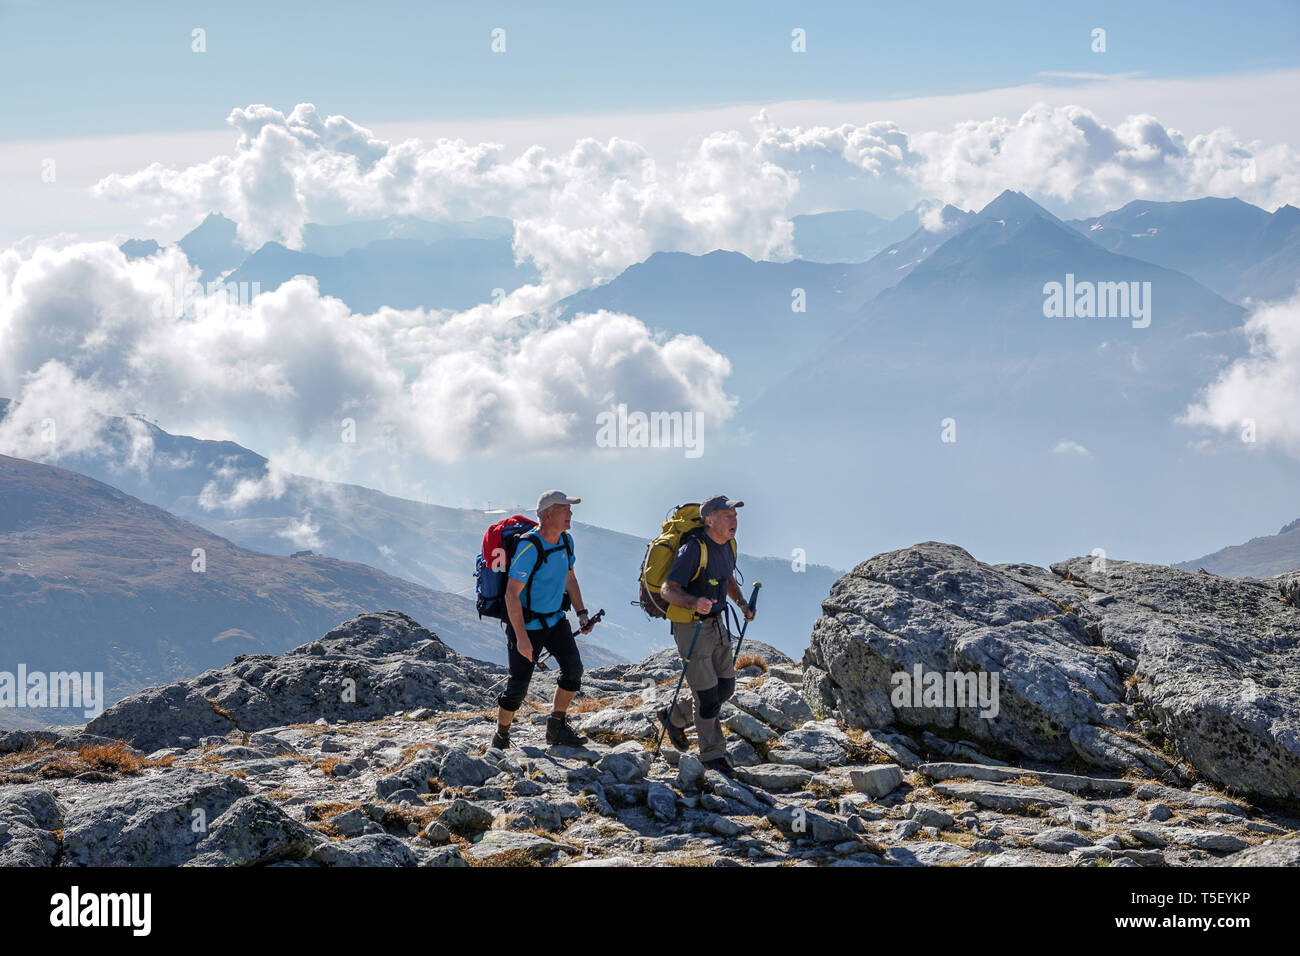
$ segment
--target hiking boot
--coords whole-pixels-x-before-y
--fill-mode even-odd
[[[500,750],[505,751],[511,747],[508,728],[503,730],[499,726],[493,738],[491,746]]]
[[[720,773],[724,776],[730,779],[734,778],[734,770],[728,760],[724,757],[718,757],[702,762],[703,767],[707,770],[714,770]]]
[[[588,738],[581,735],[567,725],[567,715],[557,715],[552,715],[547,719],[546,738],[548,745],[560,745],[577,747],[586,743]]]
[[[664,708],[656,711],[656,716],[665,728],[667,737],[676,749],[683,752],[688,750],[690,745],[685,729],[677,727],[670,722],[670,709]]]

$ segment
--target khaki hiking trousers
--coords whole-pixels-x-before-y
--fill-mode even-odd
[[[735,688],[735,675],[730,634],[719,615],[702,619],[691,657],[685,672],[685,679],[692,692],[692,697],[679,696],[676,706],[670,716],[673,725],[682,728],[688,727],[693,719],[696,726],[700,760],[709,760],[726,756],[719,713],[723,702],[733,695]],[[672,622],[672,634],[681,657],[684,661],[695,633],[697,622]]]

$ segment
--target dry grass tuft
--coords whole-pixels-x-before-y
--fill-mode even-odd
[[[307,820],[326,822],[338,815],[361,806],[360,802],[330,801],[323,801],[310,806],[307,812]]]
[[[445,807],[435,807],[423,806],[418,808],[407,805],[401,805],[387,810],[383,820],[383,826],[397,828],[409,832],[410,825],[415,824],[421,831],[440,816]]]
[[[327,728],[321,726],[314,723],[297,723],[288,725],[290,729],[295,729],[307,731],[314,735],[318,735],[327,731]]]
[[[61,778],[74,777],[86,772],[117,773],[129,776],[134,776],[151,767],[169,766],[176,760],[174,756],[151,760],[133,753],[125,742],[117,741],[111,744],[81,746],[74,752],[55,752],[53,747],[43,748],[48,753],[54,754],[54,758],[38,769],[36,774],[45,778]],[[17,782],[10,777],[10,782]]]
[[[149,767],[162,767],[171,766],[175,761],[175,755],[170,755],[154,760],[133,754],[126,743],[119,741],[109,745],[89,745],[78,748],[77,756],[93,769],[105,771],[115,771],[120,773],[134,775]]]
[[[741,670],[747,667],[752,666],[759,667],[765,674],[768,670],[768,666],[766,661],[757,655],[749,654],[741,657],[736,661],[734,666],[736,670]]]
[[[841,781],[836,785],[817,779],[812,778],[805,789],[819,798],[829,799],[853,792],[852,786],[846,781]]]
[[[499,868],[503,867],[512,868],[541,867],[541,863],[530,851],[519,849],[506,851],[484,858],[478,858],[468,855],[464,857],[470,867]]]
[[[1045,786],[1042,780],[1038,777],[1032,774],[1022,774],[1022,775],[1002,781],[1000,782],[1027,786]]]

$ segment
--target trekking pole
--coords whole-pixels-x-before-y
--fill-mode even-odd
[[[688,667],[692,656],[694,647],[702,626],[703,618],[698,618],[697,623],[682,669],[668,712],[668,720],[670,720]],[[667,729],[667,721],[665,721],[659,736],[655,752],[656,757],[660,754],[663,738]]]
[[[761,582],[755,582],[748,604],[748,605],[756,617],[756,605],[758,593],[762,586]],[[738,661],[740,649],[743,642],[746,630],[750,621],[746,620],[742,625],[733,660]]]
[[[534,662],[536,667],[543,671],[548,670],[543,661],[546,656],[553,656],[548,649],[543,649],[542,653],[536,657]],[[594,615],[589,618],[589,625],[596,625],[605,615],[606,611],[602,608]],[[508,674],[489,687],[488,692],[490,693],[507,680],[509,676]]]

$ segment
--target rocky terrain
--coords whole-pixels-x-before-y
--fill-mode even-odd
[[[17,732],[0,737],[0,865],[108,865],[457,866],[543,865],[1124,866],[1299,865],[1295,654],[1300,612],[1276,582],[1230,580],[1143,565],[1075,559],[1046,568],[984,565],[956,546],[929,542],[872,558],[835,583],[801,664],[762,643],[746,641],[737,693],[723,711],[735,780],[702,768],[695,751],[654,754],[655,710],[670,698],[678,671],[674,653],[587,671],[574,722],[592,739],[582,748],[547,747],[543,731],[555,671],[539,672],[506,753],[490,747],[500,666],[467,659],[398,611],[365,614],[282,656],[247,655],[220,669],[123,700],[77,733]],[[1000,677],[997,714],[982,717],[970,706],[904,706],[891,700],[891,676],[916,664],[936,671],[996,671]]]

